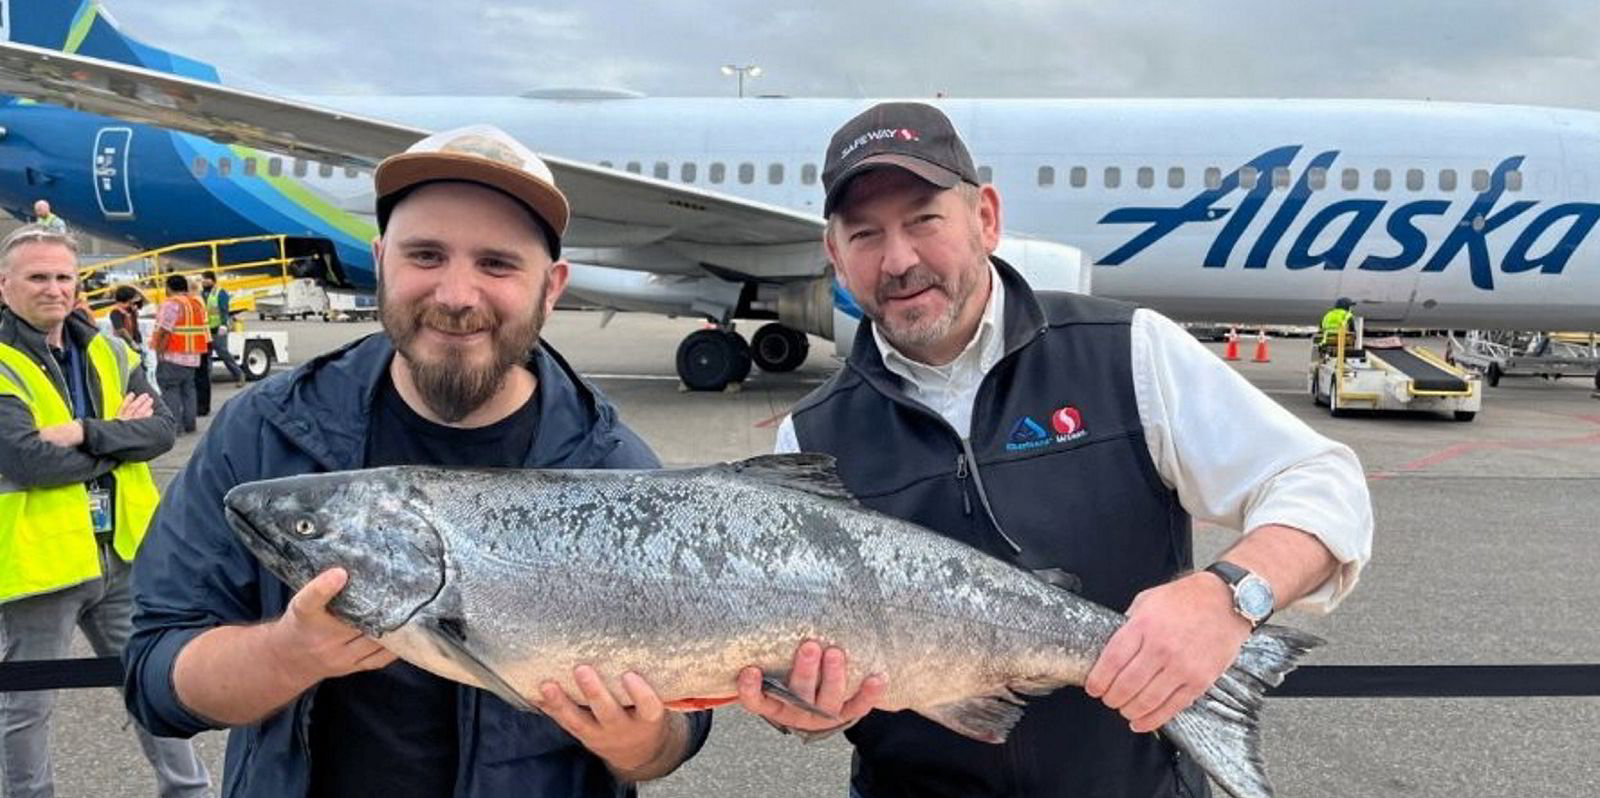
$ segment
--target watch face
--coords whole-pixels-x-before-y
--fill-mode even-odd
[[[1271,590],[1264,580],[1257,578],[1248,578],[1239,584],[1236,594],[1236,598],[1240,612],[1253,619],[1263,619],[1272,612],[1274,602]]]

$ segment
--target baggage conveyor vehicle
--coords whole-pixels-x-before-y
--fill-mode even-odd
[[[1450,413],[1457,421],[1472,421],[1480,407],[1482,395],[1481,380],[1476,373],[1454,366],[1424,347],[1404,345],[1398,337],[1366,340],[1361,319],[1356,317],[1354,333],[1342,329],[1332,344],[1314,346],[1308,382],[1314,403],[1328,407],[1333,416],[1344,416],[1351,410],[1396,411],[1431,411]]]

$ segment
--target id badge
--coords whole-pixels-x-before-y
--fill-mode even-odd
[[[113,520],[111,516],[111,495],[109,491],[103,488],[95,487],[89,489],[89,507],[94,533],[108,533],[113,531]]]

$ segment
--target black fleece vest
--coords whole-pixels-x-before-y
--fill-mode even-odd
[[[1009,266],[995,259],[1006,288],[1005,355],[985,378],[975,399],[969,449],[941,416],[904,396],[901,379],[885,368],[868,326],[862,325],[846,368],[798,405],[791,416],[801,450],[834,454],[844,484],[868,507],[912,521],[1032,570],[1056,569],[1057,579],[1091,600],[1123,612],[1139,591],[1166,581],[1192,564],[1190,519],[1154,469],[1138,414],[1130,362],[1131,305],[1070,294],[1033,293]],[[1203,776],[1158,736],[1132,734],[1125,720],[1075,687],[1029,702],[1023,719],[1002,746],[964,738],[913,713],[871,713],[846,734],[856,747],[853,785],[866,798],[905,796],[1111,796],[1132,798],[1204,795]]]

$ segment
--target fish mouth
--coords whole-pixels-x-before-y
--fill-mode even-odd
[[[304,570],[308,563],[304,555],[286,542],[275,539],[251,522],[247,515],[237,509],[230,503],[224,502],[224,515],[226,520],[252,552],[273,570],[287,576],[287,570]]]

